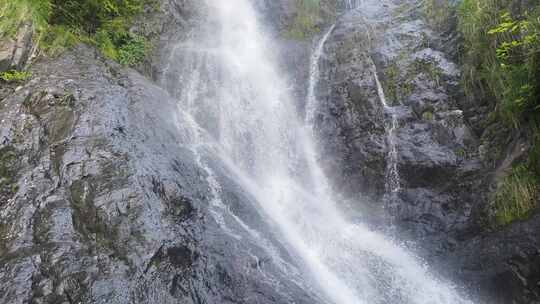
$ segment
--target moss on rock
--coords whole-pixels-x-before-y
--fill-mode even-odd
[[[17,172],[17,156],[18,154],[14,147],[10,146],[6,146],[0,149],[0,205],[4,203],[14,195],[18,190],[16,174]]]

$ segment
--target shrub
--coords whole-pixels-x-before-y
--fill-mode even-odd
[[[66,50],[72,47],[84,39],[84,36],[65,26],[59,25],[49,27],[47,31],[43,35],[40,48],[49,56],[58,56]]]
[[[36,34],[34,38],[36,44],[48,55],[56,56],[79,42],[85,42],[96,45],[106,57],[116,60],[120,60],[123,65],[134,65],[144,59],[147,49],[147,43],[143,37],[127,33],[134,17],[143,11],[145,5],[156,9],[156,0],[150,0],[0,0],[0,36],[9,35],[15,35],[21,23],[30,21]]]
[[[144,60],[146,56],[148,45],[146,41],[143,37],[133,34],[128,36],[128,38],[121,46],[118,51],[118,60],[121,64],[129,66],[133,66]]]
[[[47,28],[49,16],[52,9],[51,3],[46,0],[0,0],[0,38],[3,38],[7,36],[14,36],[22,23],[27,22],[31,22],[37,32],[42,32]]]
[[[499,183],[494,202],[494,220],[499,225],[505,225],[516,219],[524,218],[534,209],[538,207],[537,203],[540,180],[540,137],[538,126],[540,122],[540,5],[530,2],[517,5],[515,0],[462,0],[458,8],[458,28],[463,39],[461,56],[463,73],[462,81],[467,95],[472,99],[478,99],[491,102],[495,114],[488,121],[502,120],[508,128],[518,128],[526,132],[532,145],[528,152],[528,158],[513,168],[509,176]]]
[[[31,73],[26,71],[22,71],[11,70],[0,73],[0,79],[6,82],[22,82],[27,80],[31,75]]]
[[[464,39],[464,48],[462,56],[464,68],[464,77],[463,82],[466,86],[468,95],[478,98],[491,97],[496,101],[495,105],[502,119],[511,127],[517,127],[525,121],[537,119],[540,115],[540,103],[538,95],[540,88],[540,37],[540,6],[533,8],[525,8],[520,11],[514,12],[509,11],[511,1],[481,0],[462,0],[458,11],[459,29]],[[476,96],[480,92],[485,96]]]

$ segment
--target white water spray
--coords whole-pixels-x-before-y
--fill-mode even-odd
[[[167,69],[168,76],[180,87],[179,102],[211,136],[196,138],[201,141],[215,139],[217,156],[237,179],[238,183],[257,200],[257,206],[277,227],[276,234],[290,250],[302,259],[306,276],[314,279],[329,303],[340,304],[369,304],[395,303],[418,304],[462,304],[470,302],[462,298],[450,287],[433,278],[424,266],[402,248],[361,224],[349,223],[339,211],[324,174],[317,162],[312,128],[313,117],[317,103],[314,92],[319,78],[318,63],[331,30],[323,37],[312,58],[311,73],[306,115],[307,123],[301,121],[288,91],[284,76],[277,70],[276,60],[271,55],[272,44],[266,38],[257,21],[257,16],[249,0],[205,0],[219,30],[200,42],[201,55],[193,57],[184,57]],[[215,185],[213,195],[219,196],[219,187]],[[217,204],[216,212],[228,211]],[[175,73],[182,74],[174,79]],[[182,52],[182,45],[176,49]]]

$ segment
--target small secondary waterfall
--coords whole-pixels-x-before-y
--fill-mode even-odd
[[[320,72],[319,63],[323,50],[325,43],[335,27],[335,24],[330,27],[317,44],[315,48],[312,53],[310,60],[310,72],[306,102],[306,119],[305,117],[306,122],[309,126],[313,127],[313,123],[314,117],[317,107],[317,100],[315,94],[315,90],[320,76]]]
[[[193,150],[199,163],[208,174],[216,222],[221,220],[220,213],[230,212],[219,199],[221,187],[213,177],[211,165],[206,158],[211,154],[227,168],[244,190],[256,199],[256,208],[276,225],[274,232],[290,251],[300,258],[305,269],[302,275],[317,283],[319,289],[328,303],[341,304],[380,304],[387,303],[426,304],[463,304],[471,302],[461,297],[450,285],[443,283],[430,274],[424,265],[400,246],[362,224],[349,222],[339,210],[326,178],[318,163],[312,122],[317,103],[315,89],[319,81],[319,60],[324,52],[324,43],[333,31],[331,27],[315,48],[312,58],[308,98],[306,106],[306,121],[301,120],[287,86],[286,77],[278,70],[277,60],[272,55],[272,45],[259,24],[257,15],[249,0],[206,0],[210,17],[209,28],[191,41],[175,46],[170,65],[165,72],[164,84],[178,96],[180,110],[193,119]],[[246,224],[242,224],[243,229],[252,230]]]
[[[388,105],[384,91],[379,79],[375,65],[373,65],[373,73],[378,95],[384,108],[385,112],[389,113],[391,118],[390,125],[386,127],[388,142],[388,150],[386,180],[386,191],[387,199],[391,199],[400,189],[399,172],[397,167],[398,155],[395,139],[398,126],[398,119],[394,108]]]

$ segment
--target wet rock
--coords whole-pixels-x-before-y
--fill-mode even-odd
[[[514,223],[508,227],[495,233],[491,232],[485,232],[473,237],[455,251],[451,257],[452,261],[460,270],[456,278],[473,283],[472,289],[479,299],[493,303],[539,303],[540,289],[540,242],[536,235],[539,228],[539,216],[535,215],[527,220]]]
[[[17,176],[17,161],[18,153],[13,146],[5,146],[0,149],[0,202],[6,202],[17,192],[18,188],[16,182]]]
[[[341,194],[345,193],[353,197],[363,195],[377,198],[384,195],[387,146],[386,145],[385,117],[381,103],[378,96],[373,76],[373,66],[368,54],[369,50],[367,44],[368,37],[363,35],[365,28],[358,29],[354,28],[355,20],[350,14],[349,18],[341,19],[326,44],[320,61],[321,77],[316,93],[320,105],[315,117],[315,123],[320,139],[321,154],[326,156],[320,160]]]
[[[463,202],[462,198],[468,195],[466,188],[454,189],[456,180],[465,177],[472,167],[479,168],[478,163],[465,157],[459,152],[473,149],[476,140],[465,123],[454,97],[457,93],[458,69],[443,52],[432,48],[438,38],[411,9],[402,13],[409,15],[398,17],[396,12],[403,10],[390,2],[365,2],[361,8],[347,13],[340,18],[325,48],[326,56],[321,61],[323,78],[318,93],[322,106],[319,123],[320,132],[327,171],[336,173],[336,188],[354,198],[368,193],[374,203],[389,210],[393,218],[406,227],[426,225],[422,228],[408,230],[416,240],[432,236],[441,240],[440,235],[463,233],[456,228],[465,229],[472,202]],[[390,162],[389,153],[391,146],[389,133],[392,114],[397,120],[394,143],[397,150],[396,163],[401,191],[394,200],[382,204],[384,195],[388,190],[387,170]],[[377,92],[375,72],[382,83],[385,101]],[[468,162],[467,170],[462,170],[460,164]],[[396,23],[394,18],[403,18]],[[442,198],[433,200],[426,197]],[[391,108],[385,108],[384,102]]]
[[[17,32],[14,37],[7,37],[0,39],[0,72],[12,69],[21,69],[25,65],[28,60],[33,47],[32,37],[33,35],[33,29],[32,25],[28,23],[24,23],[19,27]]]
[[[221,217],[216,218],[206,172],[202,170],[189,146],[189,122],[185,120],[168,94],[133,71],[100,59],[94,50],[81,46],[57,59],[40,61],[32,67],[33,79],[4,99],[5,106],[0,112],[1,157],[0,212],[0,303],[198,303],[202,301],[210,303],[290,303],[292,298],[302,303],[319,303],[318,296],[296,283],[294,273],[298,273],[296,259],[288,255],[265,219],[254,209],[251,197],[243,193],[228,174],[215,163],[218,182],[228,189],[223,202],[238,211],[234,217],[223,209]],[[255,236],[243,228],[241,221],[257,223],[260,233]],[[250,266],[259,259],[268,261],[255,270]],[[279,290],[270,282],[280,282]]]

